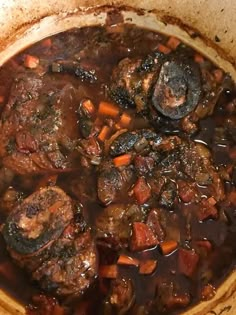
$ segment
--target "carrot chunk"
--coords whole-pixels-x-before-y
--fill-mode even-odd
[[[157,48],[161,53],[165,54],[169,54],[171,51],[171,49],[166,46],[162,44],[158,44]]]
[[[35,56],[30,55],[26,54],[28,55],[25,55],[24,63],[25,67],[32,69],[36,68],[39,64],[39,58]]]
[[[196,63],[200,63],[199,64],[204,62],[204,60],[203,56],[197,53],[194,55],[194,60]]]
[[[87,99],[82,101],[82,106],[84,110],[88,113],[92,115],[93,114],[95,113],[95,109],[94,105],[90,99]]]
[[[199,256],[196,252],[192,250],[180,249],[179,252],[178,261],[179,271],[185,275],[189,277],[191,277],[195,271],[199,260]]]
[[[177,242],[173,240],[167,240],[169,241],[165,241],[161,243],[160,244],[161,250],[163,254],[164,255],[168,255],[175,251],[176,250],[178,246],[178,242]]]
[[[41,42],[42,47],[48,47],[48,48],[52,46],[52,40],[49,38],[45,39]]]
[[[121,255],[120,255],[118,259],[117,264],[121,265],[134,266],[139,266],[139,260],[135,258],[133,258],[129,256],[123,254]]]
[[[133,226],[131,239],[130,248],[133,251],[139,251],[143,250],[156,246],[158,243],[158,241],[152,230],[144,223],[140,222],[134,222]]]
[[[110,129],[109,127],[105,125],[101,130],[97,138],[99,138],[97,139],[103,142],[107,139],[108,135],[109,135]]]
[[[153,273],[157,266],[157,261],[155,260],[150,260],[152,259],[145,261],[140,263],[139,272],[141,274],[148,275]]]
[[[5,98],[4,97],[3,95],[0,95],[0,103],[3,103]]]
[[[99,272],[99,276],[102,278],[106,278],[113,279],[117,278],[118,274],[118,266],[116,265],[102,265],[101,267],[100,265]]]
[[[118,116],[119,114],[119,108],[113,104],[108,102],[102,101],[99,105],[98,112],[100,115],[109,116],[114,118]]]
[[[180,40],[175,37],[171,36],[167,42],[167,46],[172,50],[174,50],[179,46],[180,42]]]
[[[123,113],[121,116],[119,123],[119,125],[121,125],[123,127],[128,127],[130,124],[132,119],[131,116],[126,113]]]
[[[145,178],[141,177],[137,180],[137,181],[135,185],[133,190],[134,192],[135,198],[136,198],[138,203],[140,204],[144,204],[151,196],[151,189],[146,182]]]
[[[116,167],[125,166],[129,165],[131,163],[132,155],[130,154],[123,154],[123,155],[116,157],[113,159],[113,162]]]

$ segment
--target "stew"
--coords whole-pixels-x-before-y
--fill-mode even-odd
[[[177,39],[148,30],[121,23],[111,26],[74,29],[45,39],[15,56],[0,69],[0,217],[1,221],[0,272],[0,285],[23,302],[31,315],[100,314],[175,314],[201,301],[213,298],[218,287],[235,267],[236,247],[236,88],[230,76],[203,56]]]

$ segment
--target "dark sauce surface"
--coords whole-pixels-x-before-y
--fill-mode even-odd
[[[203,143],[210,149],[216,169],[220,172],[224,182],[226,197],[216,205],[220,214],[219,219],[213,220],[199,221],[195,218],[190,219],[192,239],[209,240],[213,245],[212,251],[206,258],[201,260],[197,271],[191,279],[182,274],[177,270],[178,250],[169,255],[164,256],[161,252],[159,246],[139,252],[134,253],[128,249],[116,250],[104,248],[98,243],[99,265],[114,264],[121,253],[143,260],[152,259],[158,262],[156,270],[150,275],[140,275],[136,267],[119,266],[119,277],[132,279],[134,288],[136,305],[126,313],[131,314],[146,314],[141,307],[149,308],[149,314],[162,314],[162,310],[150,305],[156,297],[157,283],[163,282],[172,283],[178,283],[178,293],[189,293],[192,305],[198,302],[202,285],[208,283],[207,278],[216,289],[235,267],[236,247],[236,171],[235,167],[236,155],[235,132],[236,112],[231,109],[229,104],[236,96],[231,81],[221,95],[218,101],[213,114],[200,120],[198,130],[189,137],[198,143]],[[108,90],[113,69],[121,59],[128,57],[133,58],[137,57],[142,58],[155,51],[160,43],[166,45],[168,37],[150,31],[129,26],[118,26],[112,30],[98,27],[93,27],[70,31],[52,37],[50,45],[44,40],[27,49],[13,58],[0,69],[0,93],[3,97],[1,104],[1,112],[7,103],[10,89],[16,73],[24,71],[28,72],[35,71],[48,77],[48,85],[62,87],[69,82],[78,90],[78,109],[80,99],[89,98],[97,109],[100,101],[110,101]],[[84,216],[89,226],[94,227],[96,219],[102,213],[104,206],[97,198],[97,166],[85,167],[78,158],[78,170],[58,174],[57,183],[67,194],[82,204]],[[26,305],[32,303],[32,296],[41,292],[37,283],[30,281],[30,277],[21,269],[14,264],[6,250],[4,240],[0,238],[0,286]],[[1,171],[0,178],[0,189],[1,197],[0,212],[1,224],[5,221],[9,210],[5,208],[6,191],[13,190],[18,193],[19,200],[30,195],[38,188],[38,183],[47,176],[56,172],[40,175],[22,175]],[[78,300],[59,299],[61,305],[65,305],[65,310],[70,314],[113,314],[105,310],[102,302],[105,298],[101,287],[109,288],[110,279],[102,279],[98,278],[85,294],[83,298]],[[81,80],[70,74],[54,73],[48,72],[49,65],[56,60],[78,58],[85,65],[92,65],[99,79],[92,83]],[[135,109],[125,110],[132,118],[131,130],[146,127],[153,127],[157,130],[169,134],[183,134],[177,124],[173,125],[169,119],[156,125],[147,121],[141,114],[137,114]],[[180,242],[184,243],[185,218],[183,212],[192,210],[194,205],[181,202],[174,210],[169,212],[170,222],[177,221],[180,231]],[[24,68],[25,55],[37,56],[40,60],[39,66],[33,70]],[[194,57],[196,53],[190,48],[181,43],[178,47],[179,52]],[[125,204],[134,199],[125,191],[119,192],[119,200]],[[142,209],[148,209],[157,206],[150,201],[144,204]],[[204,60],[205,66],[209,69],[219,69],[208,61]],[[178,314],[178,310],[169,310],[167,314]],[[199,187],[204,197],[205,188]]]

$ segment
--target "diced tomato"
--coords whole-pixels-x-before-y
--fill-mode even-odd
[[[139,222],[135,222],[133,225],[132,235],[131,238],[130,249],[133,251],[141,251],[155,246],[159,243],[156,237],[152,231],[145,223]]]
[[[165,232],[161,224],[160,219],[160,214],[158,209],[152,209],[149,213],[147,219],[146,224],[151,228],[155,235],[158,239],[158,241],[163,241],[165,237]]]
[[[194,273],[197,267],[197,265],[199,261],[199,255],[193,250],[179,249],[178,256],[178,263],[179,271],[185,275],[189,277],[191,277]]]
[[[137,181],[135,185],[133,190],[134,192],[135,198],[136,198],[138,203],[140,204],[144,204],[151,196],[151,189],[147,183],[145,179],[146,178],[140,177]]]

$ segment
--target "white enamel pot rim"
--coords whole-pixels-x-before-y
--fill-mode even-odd
[[[198,50],[206,55],[213,61],[218,64],[236,79],[235,61],[236,53],[235,37],[236,21],[236,2],[229,0],[223,2],[215,0],[198,0],[191,1],[185,0],[175,1],[161,0],[157,1],[147,0],[140,1],[132,0],[123,1],[53,0],[43,0],[39,1],[33,0],[0,0],[0,65],[20,50],[41,39],[59,32],[76,27],[105,24],[110,13],[115,10],[118,20],[127,23],[131,23],[176,36],[185,42],[190,44]],[[182,314],[189,315],[203,315],[207,314],[220,315],[236,315],[236,275],[233,271],[218,289],[216,295],[212,300],[200,303]],[[0,314],[13,315],[25,314],[25,310],[22,305],[0,290]]]

